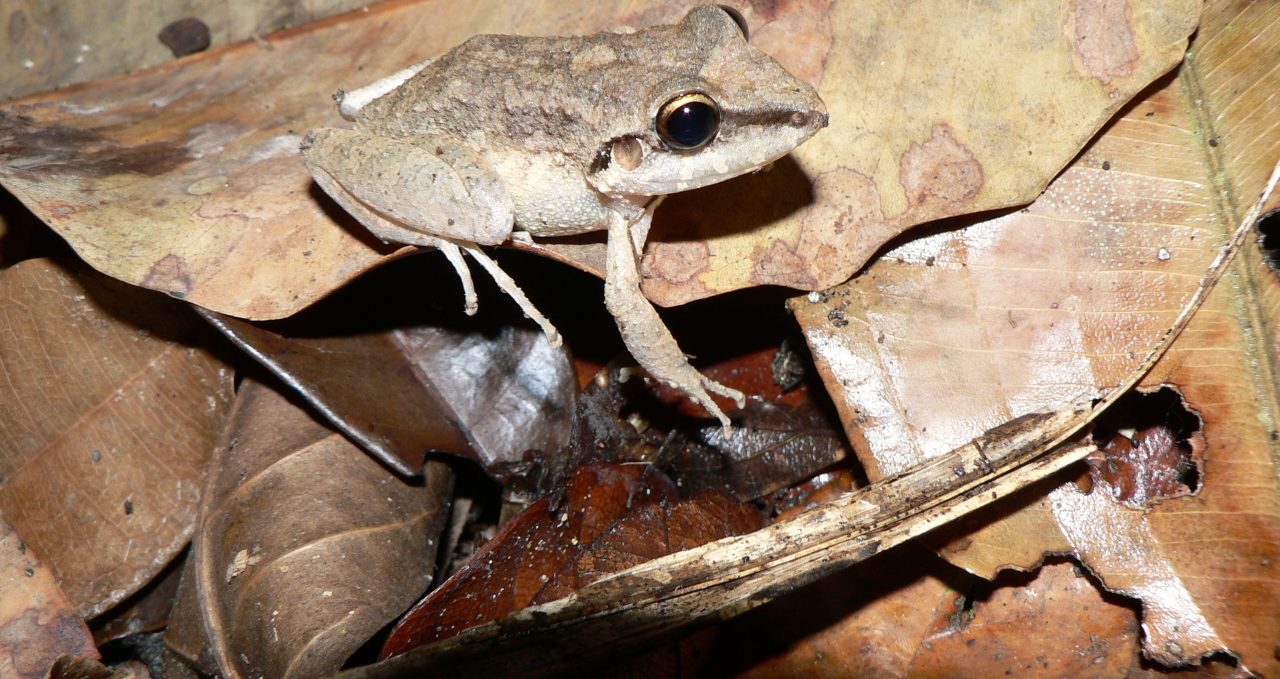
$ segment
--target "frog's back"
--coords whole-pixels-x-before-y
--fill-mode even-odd
[[[487,35],[473,37],[430,64],[402,87],[372,103],[363,117],[381,131],[403,135],[440,133],[463,139],[477,147],[519,145],[534,151],[584,154],[588,163],[597,146],[608,139],[610,126],[637,107],[637,94],[672,74],[656,62],[678,37],[673,27],[661,26],[636,33],[565,37],[539,37]]]

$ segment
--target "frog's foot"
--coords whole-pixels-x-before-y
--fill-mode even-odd
[[[699,373],[690,366],[690,370],[698,377],[698,385],[692,387],[679,385],[675,385],[687,394],[689,398],[700,405],[712,415],[718,419],[727,437],[731,436],[732,428],[728,418],[710,396],[709,392],[732,399],[740,410],[745,404],[745,397],[742,392],[719,383],[706,376]]]
[[[552,323],[535,307],[515,281],[477,246],[464,243],[451,243],[452,246],[461,250],[471,257],[487,271],[500,288],[513,299],[527,317],[534,321],[542,330],[553,348],[558,348],[561,344],[561,337]],[[468,286],[469,278],[464,278],[464,289]]]

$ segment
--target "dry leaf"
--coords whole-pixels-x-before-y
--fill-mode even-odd
[[[1280,154],[1267,103],[1280,86],[1277,7],[1268,3],[1218,2],[1208,7],[1187,64],[1127,111],[1027,209],[915,240],[890,251],[864,275],[844,286],[793,303],[855,446],[873,481],[942,450],[1009,416],[1117,384],[1163,335],[1224,241],[1257,199]],[[1122,506],[1105,494],[1063,486],[1032,507],[949,545],[948,558],[984,576],[1003,566],[1032,567],[1045,551],[1074,551],[1108,588],[1143,600],[1144,653],[1166,664],[1190,662],[1219,649],[1240,654],[1243,668],[1268,675],[1280,671],[1270,640],[1280,637],[1280,591],[1264,583],[1272,576],[1266,564],[1280,558],[1277,484],[1269,429],[1258,413],[1276,413],[1275,385],[1245,357],[1268,352],[1252,319],[1258,275],[1256,254],[1241,259],[1146,382],[1172,382],[1204,421],[1203,486],[1195,496],[1166,499],[1146,513]]]
[[[676,198],[660,213],[644,259],[646,293],[660,304],[674,304],[761,282],[819,288],[843,280],[887,239],[914,223],[1029,200],[1122,103],[1177,61],[1199,5],[1193,0],[1125,4],[1054,0],[1014,13],[997,6],[966,7],[961,17],[944,10],[949,3],[836,4],[813,0],[778,7],[743,5],[757,44],[820,89],[829,106],[833,126],[772,170]],[[445,14],[432,4],[388,3],[330,22],[273,36],[267,49],[248,43],[140,73],[10,104],[0,110],[0,181],[71,243],[86,261],[110,275],[233,315],[258,319],[287,316],[392,254],[315,192],[296,152],[302,130],[337,120],[327,95],[340,86],[357,87],[482,33],[566,34],[672,21],[693,3],[673,0],[639,6],[622,2],[583,9],[571,17],[553,3],[527,7],[485,0]],[[596,272],[603,245],[535,248]]]
[[[587,585],[567,597],[530,607],[372,665],[342,672],[343,677],[381,678],[419,676],[426,668],[436,672],[465,671],[477,676],[506,676],[515,671],[538,677],[583,670],[704,623],[741,613],[808,582],[869,557],[996,500],[1083,459],[1092,445],[1076,443],[1061,444],[1096,411],[1086,400],[1024,417],[1002,426],[947,454],[924,462],[908,472],[847,495],[770,527],[653,559]]]
[[[497,619],[526,606],[559,599],[604,576],[670,553],[691,548],[718,538],[750,532],[762,526],[759,512],[722,494],[707,492],[680,501],[675,486],[657,470],[646,465],[599,464],[578,468],[563,487],[529,506],[503,527],[501,532],[471,557],[461,569],[419,603],[395,625],[382,651],[383,658],[456,634],[465,629]]]
[[[710,665],[723,668],[721,675],[752,679],[803,676],[934,677],[1125,677],[1138,657],[1139,635],[1135,611],[1117,602],[1108,600],[1070,564],[1048,564],[1033,574],[1002,578],[1000,587],[979,587],[952,574],[921,548],[906,548],[857,566],[732,622],[725,628]]]
[[[815,86],[829,107],[831,126],[768,172],[674,196],[658,213],[644,260],[644,291],[658,304],[677,304],[745,286],[766,283],[815,290],[841,283],[886,242],[911,226],[936,219],[1028,202],[1126,100],[1180,61],[1187,37],[1195,27],[1200,2],[1098,2],[1075,0],[1021,3],[1016,12],[1001,4],[885,2],[788,4],[784,9],[745,9],[755,43]],[[579,244],[564,257],[581,257]]]
[[[46,676],[54,661],[65,654],[97,659],[99,655],[87,627],[59,586],[52,572],[4,519],[0,517],[0,676],[15,679],[41,679]]]
[[[212,464],[198,532],[193,539],[197,589],[210,644],[225,676],[308,677],[336,671],[351,653],[408,606],[429,585],[435,561],[436,542],[447,513],[452,474],[439,462],[427,466],[423,485],[407,484],[269,387],[247,380],[240,390],[219,451]]]
[[[0,273],[0,325],[6,336],[0,344],[0,369],[5,377],[0,392],[0,511],[47,562],[82,616],[91,617],[119,602],[150,580],[183,548],[192,532],[206,464],[230,399],[231,373],[195,342],[208,342],[211,335],[197,316],[179,302],[117,282],[79,265],[64,267],[46,260],[28,260]]]

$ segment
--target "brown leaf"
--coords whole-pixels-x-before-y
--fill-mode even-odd
[[[922,221],[1027,201],[1123,102],[1178,60],[1199,4],[1143,1],[1119,13],[1106,3],[1048,0],[1019,12],[969,6],[958,16],[929,3],[909,6],[807,0],[782,7],[743,5],[757,44],[819,88],[831,111],[832,127],[771,171],[677,197],[660,214],[644,259],[645,291],[660,304],[674,304],[761,282],[812,288],[839,283],[895,233]],[[416,3],[388,3],[332,21],[272,36],[269,51],[250,42],[165,66],[0,108],[0,180],[95,267],[120,279],[179,296],[216,311],[257,319],[287,316],[391,255],[394,248],[382,246],[317,194],[296,153],[302,130],[337,120],[327,95],[340,85],[355,87],[447,49],[478,33],[566,34],[672,21],[688,4],[674,0],[637,7],[619,1],[567,14],[554,4],[521,9],[495,0],[482,0],[444,21],[438,8]],[[526,246],[598,272],[601,244],[554,252],[554,245]]]
[[[223,436],[224,444],[212,464],[198,532],[193,540],[198,594],[204,613],[206,631],[222,672],[229,677],[254,676],[286,677],[313,676],[336,671],[350,654],[415,599],[431,581],[438,535],[445,519],[452,474],[440,463],[429,464],[420,487],[405,483],[267,386],[246,380]]]
[[[1158,340],[1193,293],[1217,250],[1256,200],[1280,155],[1266,103],[1280,85],[1275,46],[1280,39],[1275,5],[1219,1],[1208,8],[1189,61],[1113,123],[1029,208],[919,239],[894,249],[856,281],[793,303],[860,458],[873,481],[947,448],[1008,417],[1118,384]],[[1204,473],[1198,494],[1163,500],[1147,514],[1124,506],[1106,494],[1062,486],[1034,505],[949,544],[947,556],[968,569],[989,576],[1003,566],[1032,567],[1044,552],[1074,552],[1110,588],[1142,599],[1146,655],[1166,664],[1186,664],[1219,649],[1239,654],[1245,670],[1271,675],[1280,670],[1268,639],[1280,638],[1280,590],[1260,583],[1273,577],[1264,564],[1280,558],[1277,484],[1270,432],[1257,413],[1277,411],[1273,378],[1245,356],[1273,355],[1255,318],[1258,256],[1248,253],[1213,294],[1145,383],[1172,383],[1204,422]],[[839,310],[844,326],[830,320]]]
[[[1070,564],[1048,564],[1029,577],[1019,574],[1002,578],[998,588],[976,586],[946,574],[946,569],[925,553],[908,548],[864,563],[732,622],[723,632],[711,664],[729,668],[724,674],[747,679],[806,676],[949,677],[954,676],[1121,677],[1137,662],[1140,635],[1134,611],[1121,603],[1108,600]]]
[[[212,655],[204,625],[202,608],[197,592],[195,565],[194,559],[188,556],[184,564],[178,588],[163,639],[164,646],[200,672],[206,675],[216,675],[218,671],[217,663]]]
[[[46,676],[54,661],[65,654],[97,659],[99,655],[87,627],[59,586],[53,573],[4,519],[0,517],[0,676],[18,679],[40,679]]]
[[[14,65],[0,72],[0,99],[30,94],[169,61],[174,56],[163,40],[172,23],[199,21],[193,17],[200,17],[207,37],[211,32],[215,46],[248,38],[363,6],[363,0],[330,0],[301,4],[283,0],[270,0],[230,6],[217,0],[184,0],[180,2],[103,4],[94,0],[64,0],[57,5],[25,0],[18,0],[6,5],[6,40],[0,42],[0,63]]]
[[[558,599],[613,572],[722,537],[749,532],[761,527],[759,513],[721,494],[707,492],[679,501],[674,485],[650,466],[600,464],[579,468],[561,490],[530,505],[466,563],[457,573],[421,601],[396,625],[383,648],[382,657],[396,655],[530,605]]]
[[[181,303],[115,281],[81,267],[30,259],[0,273],[0,324],[6,335],[0,346],[0,368],[5,378],[0,389],[0,511],[46,560],[82,616],[91,617],[119,602],[153,578],[184,546],[193,528],[205,466],[230,399],[231,373],[206,350],[191,342],[208,342],[210,335],[196,316]]]

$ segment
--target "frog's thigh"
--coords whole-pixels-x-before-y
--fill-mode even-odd
[[[486,162],[461,143],[447,137],[425,137],[411,141],[351,130],[322,128],[310,131],[302,145],[302,157],[318,184],[343,207],[379,238],[388,241],[433,246],[435,236],[482,244],[499,244],[509,237],[513,227],[513,204],[498,176]]]

